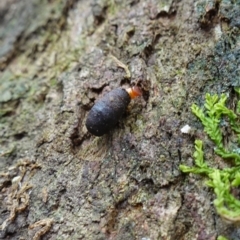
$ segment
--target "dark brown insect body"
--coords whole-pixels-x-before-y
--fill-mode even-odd
[[[141,94],[140,89],[136,87],[126,90],[122,88],[118,88],[111,91],[105,95],[94,104],[88,115],[86,122],[86,126],[89,132],[96,136],[102,136],[108,132],[114,127],[125,112],[129,103],[131,99]]]

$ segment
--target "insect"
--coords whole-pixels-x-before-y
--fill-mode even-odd
[[[90,133],[96,136],[101,136],[105,134],[111,130],[115,126],[126,110],[130,100],[138,96],[142,95],[140,88],[136,86],[126,89],[122,88],[118,88],[111,91],[105,95],[94,104],[88,115],[86,122],[86,127]]]

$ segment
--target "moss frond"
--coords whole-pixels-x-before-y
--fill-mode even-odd
[[[232,222],[240,222],[240,201],[234,197],[231,192],[234,187],[240,186],[240,154],[236,151],[226,149],[222,141],[223,139],[220,124],[223,116],[228,118],[232,130],[236,133],[240,133],[240,128],[237,122],[237,113],[240,112],[240,101],[237,102],[236,113],[230,109],[226,107],[227,96],[223,94],[219,97],[215,94],[215,95],[206,94],[205,99],[204,110],[195,104],[193,104],[191,108],[193,113],[198,117],[204,126],[204,130],[215,144],[216,145],[215,152],[216,154],[225,159],[232,159],[235,165],[231,168],[219,169],[209,167],[204,159],[203,144],[201,140],[195,140],[195,151],[193,155],[195,166],[191,167],[184,165],[180,165],[180,170],[186,173],[205,174],[208,178],[207,185],[213,189],[216,195],[214,202],[215,207],[218,213],[225,219]],[[236,89],[237,93],[240,95],[240,89]],[[226,239],[220,236],[218,239]],[[239,141],[240,139],[239,134],[237,136]]]

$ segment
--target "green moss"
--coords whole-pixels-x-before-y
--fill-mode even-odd
[[[204,159],[203,144],[201,140],[196,140],[195,143],[195,153],[194,151],[195,166],[191,167],[184,165],[180,165],[181,171],[188,173],[205,174],[208,178],[207,185],[213,189],[216,195],[216,199],[213,201],[217,211],[223,218],[233,222],[240,222],[240,202],[232,193],[234,188],[238,187],[240,184],[240,156],[238,148],[232,148],[228,147],[229,149],[223,144],[223,137],[220,125],[223,121],[223,117],[227,117],[229,125],[238,138],[239,139],[240,128],[238,124],[237,114],[225,106],[227,98],[227,96],[223,94],[219,97],[215,95],[206,94],[204,108],[202,109],[198,106],[194,104],[192,106],[192,111],[201,121],[204,127],[204,130],[215,144],[216,146],[214,150],[216,154],[223,158],[223,159],[232,160],[232,167],[220,169],[212,167],[210,167]],[[238,112],[240,103],[238,100],[236,112]],[[238,94],[240,93],[240,89],[235,89]]]
[[[216,239],[219,240],[228,240],[226,237],[220,236]]]

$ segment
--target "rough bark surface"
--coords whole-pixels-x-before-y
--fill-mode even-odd
[[[233,86],[239,86],[240,80],[239,66],[240,62],[240,2],[227,0],[124,0],[78,0],[8,0],[0,2],[0,145],[0,239],[128,239],[172,239],[196,239],[200,240],[215,239],[221,234],[233,239],[240,239],[239,228],[223,221],[216,213],[212,203],[215,194],[206,186],[202,177],[182,174],[178,167],[180,163],[191,165],[195,137],[204,140],[206,145],[206,157],[213,160],[213,165],[217,160],[213,153],[213,145],[203,132],[201,125],[191,113],[190,106],[194,103],[203,104],[205,93],[228,93],[234,100]],[[126,114],[114,130],[100,138],[88,134],[85,124],[87,114],[96,99],[109,90],[122,86],[126,87],[141,80],[146,96],[132,101]],[[192,135],[181,133],[180,129],[188,123],[192,128]],[[129,68],[131,76],[123,68],[116,58]]]

